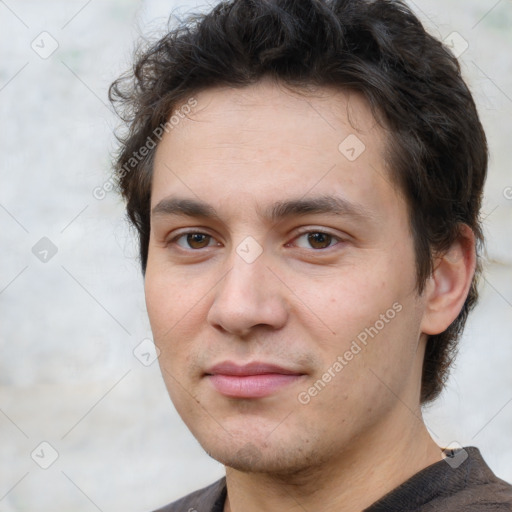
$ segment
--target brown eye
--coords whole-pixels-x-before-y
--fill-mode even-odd
[[[197,250],[205,248],[214,244],[211,243],[214,241],[212,236],[204,233],[198,232],[188,232],[176,237],[172,242],[176,244],[180,247],[188,250],[192,249]]]
[[[200,249],[208,246],[211,238],[211,236],[206,234],[200,233],[189,233],[186,237],[187,243],[191,248],[196,249]]]
[[[342,239],[330,233],[321,231],[304,231],[296,237],[291,244],[302,249],[313,249],[319,251],[333,247],[342,241]]]
[[[333,238],[330,234],[319,232],[313,232],[307,234],[308,242],[312,248],[317,249],[324,249],[330,246]]]

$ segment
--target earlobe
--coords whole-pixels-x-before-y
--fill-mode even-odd
[[[451,323],[456,319],[464,304],[475,272],[476,262],[475,237],[469,226],[462,224],[460,228],[460,236],[444,254],[436,258],[433,272],[427,281],[425,291],[425,309],[421,326],[422,333],[432,335],[439,334],[448,328]]]

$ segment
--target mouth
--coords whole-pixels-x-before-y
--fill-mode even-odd
[[[261,398],[272,395],[283,388],[296,382],[302,378],[305,374],[296,370],[258,361],[240,365],[230,361],[225,361],[214,366],[205,372],[205,376],[217,392],[227,397],[234,398]]]

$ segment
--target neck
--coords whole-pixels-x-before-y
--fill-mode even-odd
[[[226,477],[228,493],[224,512],[254,512],[263,510],[271,512],[314,510],[318,512],[337,510],[341,512],[360,512],[424,468],[442,459],[440,448],[431,438],[422,420],[420,410],[415,414],[401,404],[400,414],[402,422],[397,422],[396,410],[392,424],[383,424],[360,435],[346,449],[332,454],[328,461],[305,471],[287,474],[245,473],[226,467]]]

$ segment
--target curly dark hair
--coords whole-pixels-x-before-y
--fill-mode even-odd
[[[388,136],[386,161],[393,181],[406,199],[414,242],[417,271],[417,292],[422,293],[427,279],[432,273],[435,256],[444,253],[460,235],[461,223],[473,229],[477,242],[477,268],[465,303],[457,318],[443,333],[429,337],[423,366],[421,405],[433,401],[442,391],[468,315],[478,299],[477,281],[480,274],[483,237],[479,216],[488,161],[487,142],[472,95],[463,79],[457,58],[437,39],[428,33],[405,2],[389,0],[232,0],[218,3],[210,12],[188,16],[158,41],[138,52],[133,69],[112,83],[109,92],[110,100],[126,126],[124,134],[118,135],[119,147],[114,166],[118,185],[127,205],[127,214],[139,237],[142,272],[146,268],[150,228],[150,197],[154,148],[147,150],[148,142],[169,119],[172,112],[198,91],[221,85],[243,87],[269,77],[297,90],[307,91],[308,86],[334,86],[342,90],[362,93]],[[141,159],[138,152],[144,146],[147,154]]]

